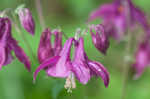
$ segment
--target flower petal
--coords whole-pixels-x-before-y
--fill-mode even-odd
[[[53,30],[52,32],[55,36],[54,46],[55,56],[58,55],[59,55],[59,54],[62,49],[62,32],[58,29]]]
[[[23,63],[29,72],[31,70],[30,63],[30,61],[28,57],[23,50],[12,37],[11,40],[9,41],[11,41],[10,45],[13,50],[14,50],[15,54],[19,61]]]
[[[84,47],[84,42],[82,37],[80,37],[79,40],[78,44],[75,45],[76,49],[75,47],[75,54],[74,59],[72,65],[72,70],[75,74],[75,75],[80,82],[84,84],[86,84],[90,78],[90,69],[88,67],[87,60],[85,56]]]
[[[58,60],[60,57],[59,56],[55,56],[53,57],[48,59],[41,64],[40,65],[36,70],[34,73],[34,82],[36,79],[36,75],[37,77],[38,72],[41,72],[39,71],[49,66],[50,65],[51,66],[55,65]]]
[[[115,9],[113,8],[115,8],[113,4],[105,4],[101,6],[97,9],[91,13],[89,18],[88,21],[91,21],[99,17],[106,18],[106,19],[111,17],[114,16]]]
[[[93,61],[88,61],[88,65],[89,67],[93,72],[94,73],[99,76],[101,77],[104,82],[104,84],[107,88],[108,87],[109,81],[109,74],[105,67],[100,63]]]
[[[136,61],[134,65],[133,64],[134,69],[135,67],[136,73],[134,78],[136,79],[140,77],[143,72],[145,68],[146,67],[148,67],[146,66],[150,64],[150,45],[149,47],[150,44],[146,42],[145,42],[140,44],[137,52],[136,53]]]
[[[0,71],[5,62],[6,58],[5,48],[2,46],[1,45],[0,43]]]
[[[8,46],[5,50],[6,55],[6,59],[4,65],[3,63],[4,66],[11,63],[13,59],[13,56],[11,54],[12,49],[9,49]]]
[[[61,78],[67,77],[70,73],[70,60],[71,62],[70,57],[70,52],[73,40],[75,40],[73,38],[69,38],[64,45],[63,49],[62,50],[59,55],[60,57],[56,65],[48,68],[47,73],[49,76],[58,77],[63,77]]]
[[[129,5],[131,10],[131,14],[133,18],[133,20],[134,20],[139,23],[139,24],[143,26],[143,27],[146,32],[150,32],[150,24],[149,26],[148,21],[143,11],[141,10],[132,3],[131,0],[130,1],[128,0]]]
[[[42,34],[40,38],[40,41],[38,49],[38,59],[40,63],[41,63],[47,59],[54,56],[54,52],[52,46],[51,45],[51,41],[50,43],[51,39],[51,33],[49,29],[45,29],[43,33],[42,31]]]

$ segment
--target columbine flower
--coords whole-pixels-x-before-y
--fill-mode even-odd
[[[133,65],[136,71],[135,79],[136,79],[141,76],[141,75],[143,72],[145,68],[146,67],[148,67],[146,66],[150,64],[150,43],[147,41],[144,42],[140,44],[138,49],[136,53],[136,61],[134,65]]]
[[[0,18],[0,68],[1,70],[2,66],[9,64],[10,64],[13,59],[11,52],[14,51],[15,54],[19,61],[21,61],[24,65],[25,63],[25,67],[29,70],[27,71],[30,71],[30,62],[28,58],[21,47],[17,44],[17,42],[11,35],[11,23],[9,19],[7,18]]]
[[[33,35],[34,35],[35,29],[35,24],[31,13],[29,9],[27,8],[20,8],[18,11],[18,15],[22,26],[23,26],[26,31]]]
[[[105,4],[101,6],[90,14],[89,22],[90,21],[91,21],[97,18],[98,18],[98,17],[103,19],[103,24],[105,28],[105,32],[110,36],[113,36],[115,39],[120,40],[123,36],[125,31],[130,27],[134,27],[136,22],[137,22],[142,25],[142,26],[146,32],[149,32],[150,28],[149,30],[149,24],[146,22],[148,22],[144,14],[140,9],[133,5],[134,4],[130,1],[132,0],[121,1],[123,0],[114,0],[116,1],[111,4]]]
[[[51,57],[53,58],[48,59],[41,64],[37,69],[34,74],[34,80],[35,80],[37,75],[40,70],[45,68],[47,67],[46,71],[49,77],[50,76],[64,78],[66,78],[66,81],[65,88],[68,88],[70,92],[71,87],[72,88],[75,88],[75,82],[74,77],[76,77],[82,84],[86,84],[90,79],[93,75],[94,73],[94,75],[102,77],[102,78],[104,81],[105,86],[107,87],[109,82],[109,75],[107,71],[102,64],[99,63],[94,61],[89,60],[85,53],[84,48],[83,38],[82,37],[78,40],[73,39],[75,38],[69,38],[64,45],[64,46],[59,55],[57,56]],[[74,41],[75,50],[74,55],[74,57],[72,61],[70,57],[71,48],[73,44]]]
[[[109,46],[109,41],[106,33],[105,33],[103,25],[99,24],[97,25],[91,25],[90,27],[90,31],[93,43],[97,49],[103,53],[104,54],[106,54],[106,52]],[[92,31],[94,30],[96,33],[96,34]]]
[[[75,75],[80,82],[84,84],[86,84],[90,79],[93,75],[100,76],[103,80],[106,87],[108,86],[109,82],[109,75],[107,71],[101,63],[95,61],[89,60],[87,55],[86,54],[84,50],[84,41],[82,37],[80,37],[79,40],[75,46],[75,55],[74,59],[72,63],[72,70],[75,74]]]
[[[38,50],[38,59],[40,63],[44,62],[45,60],[51,57],[59,55],[60,52],[62,48],[62,32],[60,30],[56,29],[51,32],[49,29],[45,29],[41,36],[40,41],[39,47]],[[54,35],[55,37],[54,43],[52,45],[51,36]]]

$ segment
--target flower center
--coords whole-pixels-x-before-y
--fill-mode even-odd
[[[68,93],[72,93],[72,89],[76,88],[75,77],[73,73],[71,72],[69,76],[66,78],[66,82],[64,86],[65,90],[66,88]]]
[[[123,12],[124,8],[121,4],[118,8],[118,10],[120,13]]]

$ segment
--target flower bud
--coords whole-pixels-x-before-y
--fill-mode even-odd
[[[106,54],[106,52],[109,46],[109,41],[107,36],[104,31],[104,27],[100,24],[99,25],[95,25],[97,26],[93,25],[90,27],[90,31],[93,43],[98,50],[104,54]],[[94,30],[96,33],[96,34],[92,31]]]
[[[34,35],[35,31],[35,24],[31,13],[29,9],[27,8],[20,8],[18,12],[19,17],[22,27],[24,27],[25,30],[31,34]]]

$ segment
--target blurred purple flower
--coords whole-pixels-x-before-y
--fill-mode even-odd
[[[38,59],[40,63],[44,62],[45,60],[51,57],[59,55],[60,52],[62,48],[62,32],[60,30],[56,29],[51,32],[49,29],[45,29],[41,36],[39,45],[38,50]],[[53,34],[55,37],[54,43],[52,44],[51,38]]]
[[[21,61],[24,65],[25,63],[25,67],[29,70],[27,71],[30,71],[30,62],[28,58],[21,47],[17,44],[16,40],[11,36],[11,23],[9,19],[7,18],[0,18],[0,68],[1,70],[2,66],[9,64],[10,64],[13,59],[11,52],[14,51],[15,54],[19,61]]]
[[[136,61],[134,65],[132,66],[135,68],[136,72],[135,79],[139,78],[143,72],[146,66],[147,67],[150,63],[150,44],[147,40],[146,42],[140,43],[139,47],[136,53]]]
[[[31,34],[34,35],[35,31],[35,24],[31,13],[29,9],[27,8],[20,8],[18,12],[19,17],[22,27],[24,27],[25,30]]]
[[[150,30],[148,22],[145,15],[144,14],[140,9],[135,6],[134,5],[131,1],[132,0],[121,1],[123,0],[114,0],[116,1],[110,4],[105,4],[101,6],[90,14],[89,21],[91,21],[99,17],[103,19],[103,24],[105,28],[105,32],[110,36],[114,37],[117,40],[121,40],[124,35],[124,34],[128,28],[133,28],[137,22],[142,25],[142,26],[146,32],[147,33],[149,33]]]
[[[98,50],[104,54],[106,54],[106,52],[109,46],[109,40],[106,33],[105,33],[103,25],[99,24],[97,25],[91,25],[90,27],[90,31],[93,43]],[[92,31],[94,30],[96,33],[96,34]]]
[[[64,45],[64,46],[59,55],[48,59],[41,64],[37,69],[34,74],[34,80],[35,80],[37,75],[39,71],[47,67],[46,71],[49,76],[64,78],[71,78],[71,83],[73,79],[72,79],[70,75],[75,75],[78,80],[83,84],[86,84],[90,79],[93,75],[93,74],[101,77],[104,81],[105,86],[107,87],[109,82],[109,75],[107,71],[102,64],[89,60],[85,53],[84,48],[83,38],[81,37],[78,41],[73,38],[69,38]],[[74,41],[75,49],[75,51],[74,56],[72,61],[70,58],[70,56],[71,48]],[[68,81],[67,79],[67,85],[68,83],[69,85]]]

